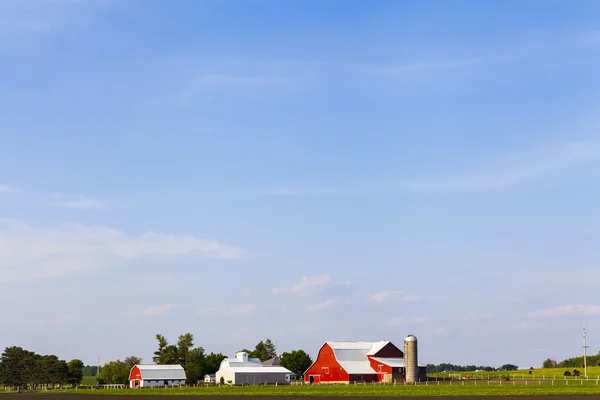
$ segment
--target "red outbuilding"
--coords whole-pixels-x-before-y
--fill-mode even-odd
[[[387,382],[404,381],[406,374],[404,353],[390,341],[372,342],[355,342],[331,341],[325,343],[320,349],[316,360],[305,373],[305,381],[311,383]],[[425,366],[419,365],[419,375],[423,380],[425,377]]]

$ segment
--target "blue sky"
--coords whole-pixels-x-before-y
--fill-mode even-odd
[[[560,360],[581,353],[581,324],[587,320],[590,352],[600,352],[600,302],[596,293],[600,276],[600,190],[600,4],[595,1],[269,1],[6,0],[0,5],[0,302],[4,304],[0,345],[17,345],[91,363],[136,355],[150,362],[157,332],[175,341],[178,334],[190,331],[206,350],[230,354],[269,336],[282,352],[301,347],[314,356],[325,340],[391,340],[399,344],[408,332],[419,336],[421,363],[539,366],[547,356]]]

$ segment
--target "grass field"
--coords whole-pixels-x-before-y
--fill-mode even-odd
[[[469,379],[499,379],[505,376],[508,376],[512,379],[554,379],[565,379],[564,374],[565,371],[572,372],[574,368],[554,368],[550,369],[533,369],[529,375],[529,370],[482,372],[463,372],[441,373],[428,373],[428,377],[433,378],[437,377],[440,378],[459,378],[465,376]],[[588,379],[600,379],[600,367],[597,366],[593,367],[588,367]],[[581,373],[580,377],[567,377],[567,379],[577,380],[582,378],[584,373],[583,368],[577,368]]]
[[[84,385],[96,385],[97,383],[96,377],[92,376],[84,376],[81,384]]]
[[[476,382],[472,381],[448,383],[429,382],[428,384],[412,385],[348,385],[256,386],[176,388],[148,389],[126,389],[66,390],[60,392],[76,395],[92,394],[97,395],[158,395],[233,396],[383,396],[388,397],[433,396],[520,396],[543,395],[572,395],[591,394],[600,395],[600,388],[596,380],[563,382],[556,382],[553,386],[550,382],[528,381],[528,385],[523,382],[516,383],[495,381],[491,382]]]

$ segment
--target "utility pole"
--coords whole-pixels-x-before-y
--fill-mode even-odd
[[[584,375],[587,380],[588,375],[587,374],[587,361],[586,357],[587,349],[589,346],[587,346],[586,335],[586,330],[585,321],[583,324],[583,350],[584,370]]]
[[[98,377],[100,372],[100,358],[98,355],[97,360],[98,364],[97,365],[97,372],[96,377]]]

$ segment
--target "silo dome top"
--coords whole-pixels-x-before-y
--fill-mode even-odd
[[[412,335],[409,335],[405,337],[404,341],[407,342],[416,342],[417,340],[416,336]]]

